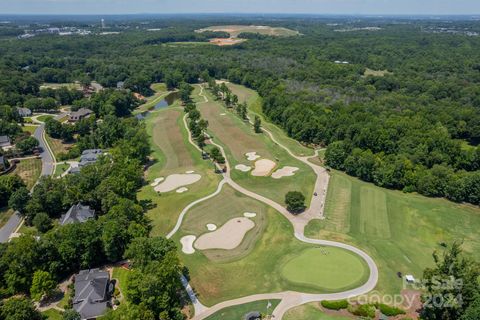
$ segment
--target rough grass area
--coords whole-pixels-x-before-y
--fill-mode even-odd
[[[212,162],[202,160],[200,152],[188,142],[188,133],[183,122],[183,113],[180,109],[169,108],[151,112],[145,121],[150,139],[152,150],[153,164],[145,172],[147,183],[140,191],[138,195],[140,200],[151,199],[155,207],[148,212],[148,216],[152,219],[153,225],[152,236],[166,235],[174,226],[181,211],[190,203],[215,191],[220,178],[214,172]],[[174,173],[184,173],[191,170],[203,176],[197,183],[188,186],[189,191],[179,194],[174,192],[158,195],[150,184],[155,178],[164,177]]]
[[[62,87],[66,87],[69,89],[74,89],[81,90],[82,88],[80,84],[78,83],[43,83],[40,87],[40,89],[45,89],[49,88],[54,89],[58,89]]]
[[[4,208],[0,208],[0,228],[4,226],[13,214],[14,212],[13,210],[6,207]]]
[[[192,286],[199,295],[200,300],[204,305],[210,306],[220,302],[245,296],[255,294],[277,292],[290,290],[314,293],[326,293],[338,290],[320,289],[314,289],[310,286],[291,283],[282,277],[282,266],[305,249],[319,247],[300,242],[293,237],[293,228],[290,222],[272,208],[267,208],[266,219],[268,224],[260,238],[255,242],[255,246],[247,256],[235,261],[225,262],[214,262],[198,251],[192,255],[181,254],[182,260],[189,269]],[[332,279],[341,279],[343,272],[342,268],[330,266],[330,261],[326,259],[323,266],[318,268],[335,271],[328,273]],[[330,248],[332,258],[336,255],[334,251],[342,249]],[[177,243],[181,235],[176,235],[175,239]],[[331,289],[334,285],[330,281],[328,285]],[[354,283],[351,288],[355,287],[359,283]],[[319,282],[318,287],[325,287]],[[343,287],[344,283],[339,284]]]
[[[234,180],[241,185],[246,188],[282,204],[284,203],[285,194],[290,191],[295,190],[301,191],[310,202],[315,181],[315,175],[310,167],[292,157],[282,148],[277,145],[265,134],[255,134],[251,125],[241,120],[238,116],[221,105],[220,102],[214,100],[211,94],[205,91],[209,99],[208,103],[199,104],[199,109],[203,117],[209,121],[209,132],[214,137],[214,141],[224,147],[228,159],[232,168],[231,175]],[[253,162],[249,162],[245,156],[245,153],[254,151],[263,158],[269,159],[277,163],[277,169],[286,166],[298,167],[299,169],[294,176],[278,179],[274,179],[270,177],[253,177],[250,172],[242,172],[234,169],[237,164],[244,164],[253,165]]]
[[[244,317],[248,312],[255,311],[265,314],[270,314],[276,307],[280,302],[280,300],[263,300],[250,303],[230,307],[223,309],[212,315],[204,319],[207,320],[226,320],[224,319],[233,320],[244,320]],[[267,306],[270,301],[271,307],[267,310]]]
[[[286,320],[352,320],[352,316],[332,315],[339,312],[329,312],[330,314],[325,313],[320,307],[319,303],[310,303],[294,308],[290,310],[284,315],[283,319]]]
[[[22,131],[25,132],[29,133],[33,136],[35,131],[38,127],[39,126],[33,125],[26,125],[22,126]]]
[[[46,319],[51,320],[62,320],[63,318],[62,312],[58,310],[54,309],[49,309],[49,310],[42,312],[42,315],[46,317]]]
[[[357,255],[349,251],[328,247],[312,248],[304,250],[284,265],[282,271],[282,275],[287,281],[316,288],[340,291],[341,287],[348,288],[355,284],[359,286],[365,282],[368,278],[368,268],[365,262]],[[340,278],[338,276],[338,269],[342,270]]]
[[[260,26],[250,25],[226,25],[222,26],[213,26],[198,30],[196,32],[215,31],[221,31],[228,32],[232,38],[236,38],[240,33],[248,32],[249,33],[256,33],[264,35],[277,36],[294,36],[299,35],[300,32],[289,29],[281,27]]]
[[[74,142],[68,143],[63,142],[61,139],[55,139],[50,136],[46,133],[45,135],[47,142],[51,149],[56,159],[58,160],[59,155],[62,153],[68,153],[69,150],[74,146]]]
[[[54,118],[54,116],[50,115],[41,115],[36,118],[38,121],[45,122],[49,119]]]
[[[384,189],[337,172],[333,170],[326,202],[326,221],[313,220],[306,228],[305,232],[308,237],[341,241],[355,245],[369,253],[378,265],[380,273],[377,289],[383,293],[398,294],[402,287],[402,280],[397,277],[397,272],[412,274],[417,278],[421,277],[425,268],[433,265],[432,252],[441,249],[440,242],[451,243],[456,240],[464,240],[463,248],[476,258],[480,259],[480,240],[477,235],[480,225],[480,210],[476,207],[456,204],[442,199],[436,199]]]
[[[8,174],[15,174],[21,177],[25,183],[28,189],[32,188],[38,179],[41,173],[42,167],[41,159],[32,158],[28,159],[24,159],[17,163],[16,168]]]
[[[365,69],[364,75],[365,77],[370,76],[382,77],[388,74],[390,74],[392,73],[387,70],[374,70],[367,68]]]
[[[55,176],[57,177],[62,175],[70,166],[68,163],[64,162],[61,162],[56,164],[54,175]]]

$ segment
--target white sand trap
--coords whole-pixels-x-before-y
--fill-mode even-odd
[[[193,248],[193,244],[195,241],[197,236],[189,235],[181,238],[180,241],[182,245],[182,252],[186,254],[191,254],[195,253],[195,249]]]
[[[286,166],[282,168],[277,170],[274,173],[273,172],[271,177],[275,179],[279,179],[283,177],[287,177],[295,175],[295,172],[299,170],[299,168],[295,167]]]
[[[252,218],[256,217],[257,214],[255,213],[249,212],[245,212],[243,215],[245,216],[243,217]]]
[[[195,243],[195,248],[200,250],[217,249],[232,250],[241,244],[246,233],[255,227],[255,223],[250,219],[243,217],[238,217],[230,220],[214,232],[212,232],[201,235]]]
[[[251,166],[248,166],[241,164],[235,166],[235,169],[243,172],[248,172],[252,169]]]
[[[245,154],[245,155],[249,161],[254,161],[261,157],[255,153],[257,152],[249,152]]]
[[[154,181],[154,182],[151,183],[150,186],[154,187],[158,185],[160,182],[164,181],[164,178],[162,177],[158,178],[157,177]]]
[[[226,113],[221,113],[220,116],[226,116]]]
[[[207,226],[206,224],[207,230],[211,231],[215,231],[217,228],[218,227],[214,224],[207,224]]]
[[[254,176],[268,176],[273,169],[275,168],[276,164],[276,163],[271,160],[267,159],[262,159],[255,162],[255,167],[251,174]]]
[[[187,174],[192,174],[196,171],[191,170],[189,171],[184,172]]]
[[[180,194],[185,192],[188,191],[188,188],[184,187],[182,187],[178,189],[177,188],[176,193],[180,193]]]
[[[174,174],[167,177],[164,182],[156,186],[154,190],[157,192],[169,192],[177,189],[181,187],[193,184],[201,179],[201,175],[197,174]]]

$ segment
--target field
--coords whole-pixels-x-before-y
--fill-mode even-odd
[[[41,173],[42,167],[41,159],[31,158],[22,160],[17,164],[15,170],[8,174],[15,174],[21,177],[27,186],[28,190],[32,188],[38,179]]]
[[[236,115],[221,105],[220,102],[215,101],[211,94],[207,93],[209,102],[200,104],[198,108],[205,119],[209,121],[209,132],[214,137],[214,141],[224,147],[229,161],[232,168],[231,176],[239,184],[248,189],[282,204],[284,203],[284,196],[288,191],[297,190],[303,192],[307,199],[311,199],[315,180],[315,176],[310,167],[292,157],[283,149],[279,147],[265,134],[255,134],[251,125],[243,121]],[[276,169],[286,166],[298,167],[300,170],[296,172],[294,176],[290,177],[284,177],[277,180],[270,177],[253,177],[249,172],[245,173],[234,169],[237,164],[241,164],[254,165],[246,159],[245,153],[254,151],[263,158],[269,159],[277,163]]]
[[[221,31],[228,32],[232,38],[236,38],[240,33],[256,33],[264,35],[275,36],[294,36],[299,34],[298,31],[291,30],[286,28],[265,26],[243,25],[227,25],[223,26],[213,26],[198,30],[196,32],[215,31]]]
[[[365,77],[370,76],[382,77],[388,74],[390,74],[392,73],[387,70],[374,70],[367,68],[365,69],[364,75]]]
[[[54,89],[58,89],[62,87],[67,87],[68,89],[72,89],[81,90],[82,88],[80,84],[78,83],[43,83],[40,87],[40,89],[44,89],[49,88]]]
[[[184,228],[174,238],[178,244],[179,238],[190,233],[186,232],[185,228],[189,228],[196,233],[200,227],[205,228],[204,222],[225,221],[235,206],[227,205],[241,203],[240,212],[247,208],[244,203],[255,202],[257,207],[263,208],[261,212],[266,212],[252,219],[257,223],[257,219],[264,216],[263,227],[263,232],[257,236],[254,234],[254,243],[247,239],[252,236],[247,233],[245,242],[253,246],[248,253],[240,258],[219,261],[209,258],[209,252],[196,251],[193,255],[180,254],[183,262],[189,269],[192,286],[197,292],[202,303],[208,305],[252,294],[277,292],[291,290],[306,292],[335,292],[345,288],[345,284],[341,279],[345,271],[335,265],[335,257],[344,250],[329,247],[322,250],[328,250],[329,254],[324,258],[322,267],[325,283],[320,279],[315,286],[294,283],[285,279],[282,275],[282,269],[284,265],[304,250],[319,247],[300,242],[293,237],[293,229],[291,223],[272,208],[234,192],[226,192],[206,201],[202,206],[195,207],[187,214]],[[368,273],[362,263],[356,271],[359,275]],[[318,272],[318,267],[306,271],[311,277]],[[219,210],[215,207],[222,202],[224,210]],[[218,250],[218,254],[232,254]],[[359,283],[352,283],[348,287],[355,287]],[[203,209],[213,210],[213,213]],[[203,215],[209,218],[204,220]],[[338,281],[338,286],[333,282]]]
[[[253,311],[260,312],[266,314],[268,310],[270,314],[275,308],[279,304],[280,300],[269,300],[271,301],[264,300],[256,301],[251,303],[230,307],[223,309],[212,315],[206,318],[205,320],[226,320],[224,319],[233,320],[244,320],[244,315],[248,313]],[[268,301],[271,303],[271,307],[267,310]]]
[[[145,121],[150,136],[154,162],[148,169],[146,173],[148,184],[143,187],[138,195],[139,199],[151,199],[155,207],[146,214],[153,220],[153,228],[152,235],[165,235],[173,228],[182,209],[190,203],[213,192],[216,188],[219,180],[213,169],[212,163],[202,160],[200,152],[189,144],[187,131],[183,123],[183,112],[178,108],[167,108],[159,111],[151,112]],[[189,186],[189,192],[178,194],[174,192],[158,195],[149,184],[156,178],[165,177],[174,173],[183,173],[192,170],[203,176],[199,182]]]
[[[55,158],[58,159],[59,155],[62,153],[68,153],[69,150],[73,147],[74,143],[66,143],[64,142],[60,139],[56,139],[51,137],[47,134],[45,134],[46,141],[47,141],[53,153]]]
[[[311,303],[294,308],[290,310],[284,315],[283,319],[286,320],[348,320],[352,319],[351,317],[332,315],[324,313],[318,303]]]
[[[380,272],[379,282],[376,289],[382,292],[394,294],[399,293],[402,287],[402,280],[398,278],[396,273],[412,274],[417,278],[421,278],[424,268],[433,265],[432,252],[443,248],[438,244],[443,242],[450,243],[456,240],[464,240],[463,248],[476,258],[480,258],[480,241],[477,236],[480,225],[480,210],[471,206],[457,204],[441,199],[435,199],[380,188],[334,171],[331,178],[326,203],[326,221],[314,220],[306,228],[305,232],[307,237],[335,240],[355,245],[369,253],[377,264]]]
[[[33,136],[35,131],[38,127],[39,126],[29,125],[25,125],[21,127],[23,132],[28,132],[29,134]]]

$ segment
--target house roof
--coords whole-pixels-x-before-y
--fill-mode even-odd
[[[93,113],[93,111],[89,109],[85,108],[80,108],[80,109],[71,113],[70,116],[71,119],[79,119],[79,118],[87,116]]]
[[[17,111],[20,116],[28,116],[32,114],[32,111],[30,109],[22,107],[18,107],[20,108],[17,108]]]
[[[109,277],[109,273],[98,269],[92,269],[90,270],[82,270],[75,277],[75,296],[73,300],[73,308],[80,313],[82,319],[88,319],[97,317],[103,314],[107,308]]]
[[[83,151],[83,152],[80,158],[79,167],[82,167],[89,164],[95,163],[98,159],[99,156],[103,154],[102,150],[98,149],[90,149]]]
[[[86,221],[95,217],[95,210],[89,208],[91,207],[87,206],[84,206],[79,203],[75,205],[74,205],[68,210],[66,214],[62,215],[60,219],[60,225],[64,225],[72,223],[81,223],[86,222]]]
[[[10,142],[11,142],[9,137],[5,135],[4,136],[0,136],[0,144],[8,144],[6,143],[10,144]]]

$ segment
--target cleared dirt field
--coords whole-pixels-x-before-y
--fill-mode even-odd
[[[230,38],[224,39],[226,38],[213,38],[215,39],[210,39],[209,43],[219,46],[230,46],[238,44],[246,41],[246,39],[240,39]]]
[[[232,38],[236,38],[240,33],[246,33],[244,32],[252,33],[256,33],[264,35],[277,36],[294,36],[299,34],[299,32],[290,29],[279,27],[262,26],[248,25],[226,25],[222,26],[213,26],[202,29],[197,30],[196,32],[214,31],[219,31],[228,32]]]
[[[40,176],[42,168],[42,164],[40,159],[31,158],[33,159],[26,159],[22,160],[17,164],[15,169],[8,175],[15,174],[21,177],[27,186],[28,190],[32,188]]]

